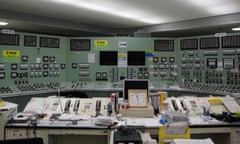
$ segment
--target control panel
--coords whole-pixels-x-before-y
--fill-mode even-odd
[[[13,35],[7,34],[0,34],[0,46],[1,50],[0,63],[0,94],[15,93],[33,91],[39,91],[43,89],[50,89],[56,86],[62,81],[66,81],[66,45],[66,38],[57,36],[42,35],[23,33],[18,33]]]
[[[218,96],[206,96],[202,97],[190,96],[183,96],[179,97],[168,97],[163,103],[162,112],[170,111],[174,111],[181,112],[185,114],[192,115],[202,115],[204,111],[208,111],[211,113],[217,113],[221,114],[223,112],[235,113],[236,112],[239,110],[240,110],[240,106],[234,98],[229,96],[220,97]]]
[[[49,119],[54,116],[59,115],[57,116],[62,116],[58,118],[63,120],[70,119],[70,116],[76,115],[77,116],[78,114],[79,118],[84,118],[84,116],[90,116],[103,115],[107,115],[107,106],[110,101],[109,98],[71,98],[53,97],[50,97],[46,98],[32,98],[26,106],[23,111],[24,112],[17,115],[24,115],[24,113],[28,113],[31,112],[39,114],[47,114]],[[16,115],[15,117],[16,121],[18,118]],[[37,104],[37,109],[36,107]]]
[[[103,38],[75,38],[69,38],[70,44],[68,51],[68,55],[72,55],[68,59],[68,70],[67,79],[73,81],[77,80],[83,82],[120,82],[126,79],[148,79],[151,81],[178,82],[177,58],[177,45],[174,39],[168,39],[138,38],[125,37]]]
[[[191,89],[202,91],[228,92],[235,93],[239,93],[240,76],[239,61],[239,57],[240,51],[238,48],[240,45],[240,35],[228,35],[230,36],[220,37],[208,36],[185,38],[181,38],[179,41],[180,45],[179,70],[180,75],[179,76],[180,84],[182,88]]]
[[[197,97],[185,96],[187,97],[184,96],[180,98],[173,97],[167,98],[163,103],[162,111],[164,112],[169,111],[175,111],[182,112],[186,114],[193,115],[200,114],[204,111],[202,111],[202,106],[207,104],[208,105],[210,104],[206,103],[199,103],[199,99]]]
[[[113,83],[112,87],[122,88],[121,82],[125,79],[147,79],[154,84],[155,89],[159,86],[178,86],[184,89],[190,89],[196,91],[238,93],[240,92],[240,34],[229,34],[223,37],[203,36],[176,38],[146,38],[124,37],[67,37],[44,35],[24,33],[17,33],[13,35],[5,34],[0,33],[0,46],[1,50],[0,63],[0,93],[3,94],[54,89],[63,87],[68,89],[77,89],[91,86],[101,88],[105,88],[109,85],[104,83]],[[95,85],[89,83],[97,83]]]

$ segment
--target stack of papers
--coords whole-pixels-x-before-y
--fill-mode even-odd
[[[110,117],[100,116],[101,117],[97,117],[95,120],[95,124],[98,125],[105,126],[109,126],[113,124],[114,123],[114,119]]]
[[[166,111],[166,115],[170,120],[177,121],[187,121],[187,119],[188,119],[186,115],[181,112],[173,111]]]
[[[210,138],[206,139],[175,139],[173,140],[173,144],[214,144]]]
[[[189,119],[189,124],[192,125],[198,125],[213,124],[222,124],[225,122],[219,121],[210,117],[207,119],[206,119],[202,116],[191,116],[187,119]]]
[[[29,113],[40,114],[44,112],[45,108],[45,101],[38,100],[32,99],[26,106],[23,112],[25,113]]]
[[[68,114],[62,114],[62,115],[58,117],[58,120],[66,121],[69,120],[89,120],[90,118],[90,116],[88,115],[82,115]]]
[[[159,120],[152,118],[127,118],[125,119],[127,126],[137,126],[152,127],[157,127],[162,126],[159,122]]]

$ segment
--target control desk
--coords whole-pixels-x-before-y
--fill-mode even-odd
[[[109,127],[116,122],[120,125],[126,125],[129,127],[133,127],[150,133],[151,137],[158,138],[159,134],[159,127],[164,126],[159,122],[162,116],[143,117],[142,113],[142,109],[138,112],[136,111],[135,117],[123,117],[117,120],[115,116],[107,117],[107,104],[112,101],[108,98],[75,98],[53,97],[49,97],[47,98],[32,98],[23,111],[15,115],[12,120],[5,127],[5,135],[7,139],[39,136],[43,138],[45,143],[58,143],[62,144],[71,142],[75,142],[80,140],[86,143],[91,143],[95,142],[102,143],[109,143],[111,134],[113,127]],[[191,138],[210,138],[217,144],[239,144],[239,130],[240,122],[228,122],[214,119],[209,117],[206,120],[203,116],[203,111],[198,109],[202,106],[211,107],[210,112],[214,112],[218,113],[223,111],[228,112],[235,112],[240,110],[239,104],[231,97],[191,97],[187,96],[178,98],[168,97],[164,102],[161,113],[163,114],[170,110],[171,111],[180,112],[187,115],[191,134]],[[220,104],[216,104],[216,102],[223,102]],[[179,108],[174,109],[174,105]],[[131,109],[125,109],[126,112]]]

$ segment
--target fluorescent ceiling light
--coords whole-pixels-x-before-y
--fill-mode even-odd
[[[202,9],[205,9],[205,11],[213,15],[222,15],[231,13],[235,13],[239,11],[239,9],[238,5],[236,5],[233,1],[229,2],[229,0],[203,0],[199,1],[195,0],[186,0],[194,6],[198,7]]]
[[[4,26],[9,24],[6,22],[0,21],[0,26]]]
[[[126,5],[122,5],[114,3],[109,3],[111,2],[106,3],[103,1],[99,1],[79,0],[51,0],[60,3],[67,4],[73,6],[75,6],[87,9],[94,11],[105,13],[116,16],[124,18],[126,18],[137,21],[150,24],[158,24],[163,22],[166,21],[166,20],[159,18],[159,16],[156,18],[152,17],[152,15],[146,15],[146,13],[142,10],[130,8],[131,7],[127,8]],[[124,7],[124,12],[123,10]]]
[[[221,15],[232,13],[235,13],[239,9],[237,5],[231,4],[225,5],[227,4],[223,4],[221,5],[215,6],[211,8],[210,7],[208,11],[212,13],[212,14]]]
[[[234,31],[240,31],[240,27],[236,27],[231,29]]]

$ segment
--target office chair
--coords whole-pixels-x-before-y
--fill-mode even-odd
[[[43,139],[41,138],[23,138],[19,139],[14,139],[0,140],[0,144],[44,144],[43,141]]]

